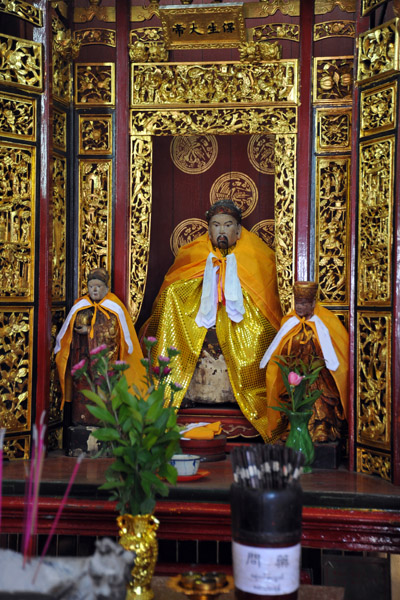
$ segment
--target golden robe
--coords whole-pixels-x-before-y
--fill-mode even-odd
[[[231,321],[226,312],[223,302],[219,302],[216,320],[216,333],[228,370],[230,380],[235,397],[243,413],[261,435],[265,437],[266,427],[265,375],[259,368],[259,362],[266,348],[274,337],[282,316],[278,293],[274,252],[256,235],[242,228],[241,236],[232,250],[236,257],[238,277],[242,288],[245,312],[243,320],[238,323]],[[153,356],[165,355],[169,345],[178,348],[182,353],[172,361],[172,380],[184,386],[181,392],[174,394],[174,406],[180,406],[195,370],[207,331],[206,327],[200,327],[194,322],[200,305],[205,264],[210,251],[216,255],[219,272],[223,277],[225,257],[211,243],[207,233],[180,249],[174,263],[167,273],[153,307],[152,315],[143,327],[140,335],[154,336],[157,340]]]
[[[314,312],[329,330],[331,339],[339,364],[337,371],[330,371],[325,367],[311,389],[319,389],[323,392],[320,398],[315,403],[309,425],[311,437],[317,442],[339,439],[348,411],[348,379],[349,357],[349,334],[337,316],[317,303]],[[323,356],[319,343],[316,325],[311,321],[307,321],[303,318],[296,326],[283,337],[275,351],[274,355],[286,355],[295,354],[301,357],[305,362],[310,355]],[[279,366],[275,363],[273,355],[267,366],[266,374],[268,425],[267,430],[268,440],[275,441],[283,434],[287,427],[287,420],[282,418],[280,412],[272,409],[272,405],[277,407],[280,397],[287,397]],[[290,318],[296,315],[294,309],[282,319],[281,326]]]
[[[88,295],[82,297],[76,300],[71,310],[72,316],[68,316],[67,320],[70,318],[68,325],[62,336],[61,331],[57,339],[58,346],[56,346],[56,361],[62,393],[62,409],[65,401],[71,401],[71,398],[65,398],[65,380],[68,360],[70,355],[75,323],[80,320],[80,315],[91,307],[95,309],[93,328],[96,327],[97,314],[101,314],[102,317],[113,316],[112,322],[117,322],[119,329],[119,335],[115,337],[119,342],[118,354],[117,359],[126,361],[129,366],[128,370],[124,371],[129,385],[133,384],[143,391],[144,385],[145,370],[140,361],[143,357],[142,352],[132,320],[126,308],[115,294],[108,292],[104,298],[98,303],[93,302]],[[120,309],[124,316],[128,331],[124,333],[120,317],[118,313]],[[86,301],[86,305],[74,311],[74,306],[83,300]],[[108,306],[106,309],[103,304],[108,300],[116,305],[114,310]],[[129,345],[125,334],[128,332],[133,351],[129,352]],[[96,344],[99,345],[105,341],[96,336]],[[112,352],[114,355],[114,348]]]

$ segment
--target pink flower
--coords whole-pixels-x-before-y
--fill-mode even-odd
[[[177,392],[183,389],[183,387],[180,383],[176,382],[175,383],[171,383],[170,386],[172,390],[172,391]]]
[[[166,367],[163,368],[163,375],[167,375],[171,372],[171,368],[170,368],[166,366]]]
[[[90,355],[95,355],[107,349],[107,345],[105,344],[101,344],[101,345],[95,348],[90,351]]]
[[[151,336],[150,336],[146,338],[149,343],[153,344],[157,342],[157,339],[155,337]]]
[[[296,386],[298,386],[304,378],[304,376],[300,376],[298,373],[291,371],[288,376],[288,379],[289,385]]]
[[[160,368],[158,366],[154,366],[152,369],[152,370],[155,375],[159,375],[160,373]]]
[[[165,356],[158,356],[158,360],[160,364],[165,365],[163,364],[167,365],[170,361],[170,358]]]
[[[114,365],[126,365],[127,363],[126,361],[122,360],[116,360],[114,363]]]
[[[84,367],[86,363],[86,359],[82,359],[82,360],[75,364],[71,369],[71,375],[74,375],[76,372]]]

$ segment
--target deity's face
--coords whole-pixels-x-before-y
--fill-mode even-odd
[[[316,302],[315,298],[311,300],[307,298],[299,298],[294,295],[295,313],[300,317],[310,318],[313,314],[315,306],[315,302]]]
[[[235,244],[240,237],[241,233],[241,226],[232,215],[221,213],[211,217],[209,222],[208,231],[211,242],[216,247],[223,249],[229,248]]]
[[[102,281],[98,279],[91,279],[88,283],[88,292],[89,296],[93,302],[100,302],[105,296],[108,292],[109,289],[106,284]]]

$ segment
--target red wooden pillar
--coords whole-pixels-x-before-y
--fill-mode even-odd
[[[34,28],[34,41],[43,43],[44,89],[39,101],[40,123],[38,151],[39,167],[39,175],[37,179],[39,188],[36,206],[39,228],[36,232],[36,246],[38,253],[35,270],[38,275],[35,279],[36,291],[35,289],[36,336],[31,337],[36,340],[36,364],[34,368],[36,375],[35,397],[36,407],[32,407],[36,422],[38,424],[42,411],[46,411],[48,418],[49,406],[50,371],[51,335],[51,267],[52,223],[51,213],[52,191],[52,163],[53,147],[52,112],[52,31],[51,5],[45,0],[38,0],[36,6],[43,11],[43,27]]]
[[[129,83],[130,79],[128,46],[129,42],[130,18],[130,0],[119,0],[116,4],[116,90],[115,129],[115,209],[114,232],[114,292],[124,303],[128,305],[128,273],[129,259],[127,250],[130,227],[127,216],[129,212],[130,182],[129,115]]]
[[[300,103],[298,117],[297,168],[297,194],[295,252],[295,280],[308,280],[310,276],[310,235],[311,173],[312,125],[312,105],[311,101],[312,81],[312,60],[313,38],[314,8],[314,0],[300,3],[300,59],[299,68],[300,92],[299,97]]]

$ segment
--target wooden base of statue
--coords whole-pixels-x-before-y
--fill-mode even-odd
[[[341,460],[342,456],[342,442],[338,440],[333,442],[315,443],[314,442],[315,456],[312,466],[312,469],[337,469],[340,465]]]
[[[92,457],[97,454],[101,447],[101,443],[93,436],[93,432],[98,428],[94,426],[77,425],[73,425],[67,428],[66,433],[65,447],[67,456],[76,457],[83,453],[85,453],[87,457]]]

